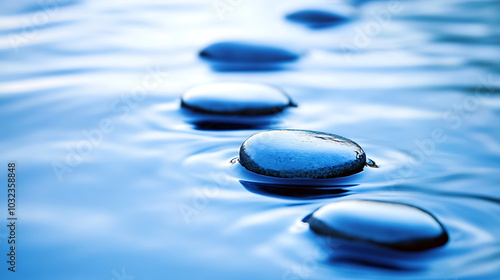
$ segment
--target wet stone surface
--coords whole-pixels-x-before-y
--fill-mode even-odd
[[[343,239],[364,244],[372,244],[402,251],[422,251],[441,246],[447,243],[448,235],[441,223],[429,212],[413,206],[400,203],[366,200],[345,200],[324,205],[303,220],[309,224],[311,230],[320,235]]]
[[[304,130],[291,130],[271,130],[258,133],[248,138],[242,145],[240,149],[240,163],[248,170],[263,175],[285,178],[312,178],[316,179],[340,177],[350,175],[362,171],[366,161],[365,153],[359,145],[348,139],[337,135],[326,133]]]
[[[196,112],[218,115],[230,115],[251,116],[268,115],[278,113],[290,106],[296,106],[288,96],[278,88],[263,84],[243,83],[212,83],[214,84],[201,85],[193,88],[185,92],[181,99],[181,106]]]

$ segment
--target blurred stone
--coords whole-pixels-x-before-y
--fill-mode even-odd
[[[287,20],[305,25],[312,29],[316,29],[329,27],[343,23],[348,19],[345,17],[340,15],[325,11],[317,10],[303,10],[301,11],[295,12],[288,15],[286,17]]]
[[[278,47],[246,42],[219,42],[209,46],[200,52],[201,57],[214,62],[237,63],[247,63],[251,64],[266,63],[277,63],[294,61],[298,59],[299,55],[290,51]]]

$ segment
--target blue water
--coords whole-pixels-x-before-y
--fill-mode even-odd
[[[7,190],[1,194],[0,279],[128,279],[235,279],[500,279],[500,194],[498,190],[500,153],[500,97],[499,1],[364,1],[241,1],[221,15],[215,10],[212,1],[41,1],[1,2],[0,7],[0,101],[2,178],[7,179],[7,162],[17,163],[17,261],[15,274],[7,270]],[[349,199],[373,199],[406,203],[428,210],[446,227],[450,240],[445,246],[407,260],[413,269],[401,270],[330,258],[331,254],[301,220],[325,203]],[[379,166],[348,177],[310,183],[315,185],[340,186],[343,191],[304,197],[273,196],[256,186],[276,186],[284,182],[250,173],[235,161],[242,141],[260,130],[280,128],[308,129],[337,134],[356,141]],[[299,106],[247,129],[213,129],[202,120],[180,109],[180,96],[188,89],[201,84],[222,81],[267,83],[284,89]],[[267,44],[278,44],[302,57],[274,71],[220,71],[198,57],[198,52],[213,43],[232,40],[250,40]],[[285,15],[304,9],[320,9],[344,15],[350,20],[338,26],[316,30],[286,20]]]

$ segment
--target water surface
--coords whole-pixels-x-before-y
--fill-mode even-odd
[[[500,193],[498,189],[500,153],[500,97],[499,1],[402,1],[395,3],[383,1],[332,1],[247,1],[219,16],[210,1],[127,1],[118,3],[85,0],[49,2],[27,1],[0,4],[0,104],[2,167],[12,160],[17,163],[18,191],[17,273],[8,272],[5,257],[7,229],[1,226],[1,279],[121,279],[124,274],[139,279],[362,279],[497,279],[500,274]],[[411,269],[402,270],[334,258],[301,219],[327,202],[348,199],[373,199],[414,204],[434,214],[448,230],[450,241],[442,248],[410,259]],[[267,193],[257,186],[296,185],[304,182],[286,182],[250,173],[234,160],[244,139],[264,129],[284,128],[318,130],[354,139],[379,166],[345,178],[314,182],[334,190],[297,197]],[[270,84],[284,89],[299,106],[255,125],[216,129],[180,109],[180,95],[191,87],[212,82],[245,82]],[[199,51],[211,44],[222,41],[247,39],[268,44],[279,44],[300,54],[300,59],[273,71],[219,71],[198,57]],[[287,21],[285,15],[304,9],[323,9],[349,15],[348,21],[337,26],[315,30]],[[5,192],[1,203],[2,222],[6,217]]]

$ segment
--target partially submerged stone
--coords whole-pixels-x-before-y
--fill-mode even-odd
[[[239,155],[241,164],[250,171],[263,175],[285,178],[330,178],[350,175],[362,171],[366,161],[365,153],[359,145],[349,139],[333,134],[304,130],[271,130],[258,133],[248,138],[241,146]]]
[[[343,23],[348,19],[341,15],[333,13],[327,11],[317,10],[301,10],[303,11],[298,11],[287,15],[286,18],[290,21],[302,24],[308,27],[313,29],[329,27]]]
[[[181,99],[181,106],[197,112],[219,115],[231,115],[254,116],[274,114],[282,111],[287,107],[292,106],[296,106],[286,94],[280,89],[268,85],[249,83],[215,83],[205,85],[197,86],[185,92]]]
[[[213,44],[207,47],[200,52],[200,56],[213,62],[232,63],[258,64],[267,63],[278,63],[296,61],[299,57],[299,55],[291,51],[279,47],[249,42],[227,41],[229,42],[221,42]]]
[[[305,219],[311,230],[320,235],[343,239],[364,244],[368,243],[403,251],[420,251],[438,247],[447,243],[448,236],[443,226],[435,217],[425,210],[406,204],[390,202],[366,200],[346,200],[328,204],[318,209]]]

